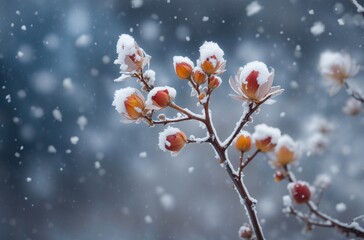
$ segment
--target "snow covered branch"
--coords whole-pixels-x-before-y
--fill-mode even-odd
[[[149,126],[160,125],[167,125],[166,129],[159,133],[158,146],[163,151],[170,152],[172,156],[178,155],[186,145],[193,143],[207,143],[211,145],[221,166],[225,169],[238,194],[251,224],[244,224],[239,231],[239,236],[246,239],[265,239],[256,209],[257,201],[250,194],[244,182],[244,172],[247,168],[259,154],[266,154],[271,160],[272,166],[276,169],[275,180],[280,181],[284,179],[288,180],[291,197],[284,197],[286,212],[306,223],[308,231],[313,226],[334,228],[344,233],[364,238],[364,230],[354,221],[350,224],[343,223],[319,211],[318,207],[322,194],[321,190],[316,205],[311,199],[311,188],[308,183],[296,180],[288,165],[295,161],[300,155],[299,144],[287,135],[281,135],[280,129],[261,124],[256,125],[253,135],[243,130],[246,123],[251,122],[253,116],[259,109],[262,104],[271,104],[275,102],[272,98],[284,92],[279,86],[272,86],[274,77],[274,68],[269,69],[264,63],[256,61],[248,63],[238,69],[236,76],[229,79],[229,83],[235,94],[229,94],[234,99],[243,102],[242,116],[229,136],[225,141],[221,142],[213,123],[210,100],[214,92],[223,82],[219,75],[225,71],[226,63],[223,50],[215,42],[205,42],[199,49],[200,55],[195,64],[187,57],[177,56],[173,57],[173,65],[177,77],[186,82],[191,87],[191,96],[196,100],[196,104],[202,108],[202,114],[197,114],[186,108],[180,106],[175,103],[177,92],[174,88],[167,86],[155,86],[155,73],[152,69],[144,70],[149,65],[151,57],[144,52],[130,35],[122,34],[117,44],[118,59],[114,62],[120,65],[121,77],[116,81],[123,81],[128,78],[136,78],[142,89],[128,87],[116,90],[113,104],[125,123],[135,123],[146,122]],[[345,80],[355,75],[360,71],[358,65],[348,55],[339,53],[326,53],[321,56],[320,67],[323,75],[331,81],[331,94],[336,93],[342,86],[351,89]],[[206,131],[206,138],[196,138],[192,135],[188,138],[184,132],[170,125],[192,120],[198,122]],[[237,171],[228,157],[228,151],[232,145],[240,154]],[[168,117],[163,114],[159,114],[156,120],[154,114],[165,109],[172,109],[178,112],[176,117]],[[303,213],[295,209],[291,203],[291,198],[298,204],[305,204],[310,212]],[[359,102],[363,103],[363,99],[358,92],[350,90],[350,95]],[[244,160],[245,153],[248,157]]]
[[[357,0],[350,0],[351,3],[357,8],[357,12],[360,13],[362,13],[364,17],[364,8],[361,4],[359,4]]]
[[[317,205],[311,200],[310,201],[311,196],[310,189],[309,191],[308,198],[303,200],[301,196],[307,194],[298,188],[296,190],[290,189],[292,196],[297,203],[303,203],[308,207],[309,213],[305,214],[297,210],[296,211],[290,203],[287,207],[285,211],[290,214],[295,216],[299,219],[306,223],[306,230],[312,230],[312,226],[327,227],[336,229],[340,232],[345,234],[348,236],[351,234],[357,237],[364,238],[364,229],[355,221],[356,217],[350,224],[342,222],[338,220],[333,218],[319,210]],[[289,182],[296,185],[299,181],[295,180],[295,176],[294,175],[287,165],[283,167],[284,171],[284,175]]]

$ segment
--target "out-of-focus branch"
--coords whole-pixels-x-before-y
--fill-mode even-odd
[[[331,227],[336,229],[340,232],[348,235],[351,234],[355,235],[357,237],[364,238],[364,229],[359,226],[359,224],[354,221],[351,224],[345,223],[333,218],[326,214],[318,210],[318,206],[312,201],[307,201],[306,205],[310,211],[311,214],[306,215],[290,207],[290,213],[296,216],[308,224],[308,226],[313,225],[324,227]],[[289,169],[287,166],[284,167],[286,179],[290,182],[294,182],[295,177],[293,173]],[[321,219],[324,222],[320,222],[312,218],[313,215]]]
[[[351,88],[349,84],[346,82],[345,81],[344,85],[346,89],[348,94],[352,97],[358,101],[361,101],[359,102],[364,103],[364,99],[363,95],[362,97],[360,93]]]
[[[350,0],[351,3],[357,8],[357,12],[362,14],[364,18],[364,7],[360,4],[359,4],[357,0]]]

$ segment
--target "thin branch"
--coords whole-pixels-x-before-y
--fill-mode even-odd
[[[305,215],[300,212],[296,210],[291,207],[289,207],[289,214],[296,216],[298,218],[304,222],[309,226],[313,225],[323,227],[333,227],[332,225],[326,222],[319,221],[315,221],[311,219],[308,215]]]
[[[259,221],[257,214],[255,204],[256,206],[256,201],[250,197],[249,193],[244,183],[241,178],[236,175],[226,154],[226,149],[222,147],[216,136],[215,128],[214,130],[213,126],[212,119],[211,120],[209,109],[209,104],[211,91],[208,88],[207,95],[207,99],[204,105],[204,109],[205,115],[204,123],[210,136],[208,141],[213,147],[219,156],[220,158],[220,163],[224,166],[240,197],[243,200],[245,208],[248,211],[249,219],[253,227],[257,240],[264,240],[264,236]],[[211,78],[208,76],[208,80]]]
[[[261,101],[257,103],[256,102],[254,107],[253,105],[255,104],[253,102],[249,104],[249,110],[247,114],[242,118],[241,119],[239,123],[237,123],[237,126],[232,135],[224,141],[224,149],[227,149],[231,144],[235,138],[239,133],[244,126],[249,120],[253,113],[258,110],[259,106],[261,105],[268,100],[271,96],[272,95],[269,95]]]
[[[362,13],[364,17],[364,7],[363,6],[359,4],[357,0],[350,0],[351,3],[357,8],[357,12],[360,13]]]
[[[312,201],[308,201],[306,204],[310,211],[312,213],[323,220],[323,221],[328,223],[329,224],[334,228],[341,232],[350,235],[348,234],[353,234],[358,237],[363,238],[364,238],[364,229],[362,228],[357,224],[350,224],[344,223],[325,214],[318,210],[318,207]],[[289,182],[294,182],[295,177],[294,177],[293,173],[289,170],[287,166],[283,167],[285,168],[287,178]]]
[[[242,170],[256,157],[259,152],[260,154],[260,150],[258,149],[252,154],[254,155],[249,156],[244,163],[242,167]]]
[[[189,77],[191,78],[188,78],[188,80],[191,84],[192,86],[196,91],[198,95],[198,98],[200,94],[200,90],[198,85],[191,79],[193,77]]]
[[[200,117],[196,114],[187,109],[184,109],[176,104],[172,102],[172,103],[169,104],[170,107],[182,113],[187,116],[191,119],[193,119],[201,122],[205,122],[205,119]]]
[[[155,125],[159,124],[166,125],[171,123],[175,123],[184,121],[191,120],[191,118],[189,117],[185,117],[181,118],[168,119],[164,120],[156,120],[150,119],[153,126],[155,123]]]
[[[346,89],[348,94],[352,97],[358,101],[361,101],[359,102],[364,103],[364,99],[363,95],[362,97],[360,93],[351,88],[349,84],[346,82],[345,81],[344,85]]]
[[[244,153],[242,150],[239,158],[239,165],[238,178],[241,179],[243,167],[244,163],[243,162]]]
[[[146,91],[149,92],[153,89],[153,86],[150,86],[145,80],[143,74],[143,69],[139,69],[141,70],[137,73],[135,73],[131,76],[134,77],[138,78],[141,83],[143,83],[144,86]]]
[[[263,240],[265,239],[259,221],[256,210],[256,201],[252,198],[251,198],[247,189],[244,183],[244,182],[237,178],[232,169],[230,165],[230,161],[226,159],[225,158],[224,162],[227,166],[225,168],[230,178],[238,192],[240,197],[243,201],[246,209],[248,213],[250,221],[253,227],[256,237],[257,240]]]

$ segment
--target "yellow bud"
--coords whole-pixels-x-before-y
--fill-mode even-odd
[[[127,97],[124,102],[125,108],[125,113],[128,118],[132,120],[136,120],[140,118],[143,114],[144,108],[145,110],[145,105],[144,101],[138,94],[134,93]]]
[[[201,68],[196,67],[193,71],[192,78],[194,82],[198,85],[202,85],[203,84],[207,81],[207,77],[205,73],[201,70]]]
[[[178,77],[183,80],[183,79],[187,79],[191,77],[192,71],[194,66],[190,59],[185,57],[177,57],[177,56],[173,58],[174,62],[175,71]]]
[[[235,143],[235,147],[237,150],[242,152],[249,151],[251,148],[252,143],[250,134],[248,133],[242,133],[236,137]]]

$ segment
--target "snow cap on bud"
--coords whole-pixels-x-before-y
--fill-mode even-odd
[[[293,141],[291,137],[287,135],[283,135],[283,136],[279,138],[275,151],[276,160],[278,165],[283,166],[287,165],[291,163],[298,157],[299,153],[299,147],[297,143]]]
[[[118,56],[118,58],[113,62],[116,64],[120,64],[120,68],[121,72],[134,72],[134,71],[142,69],[145,65],[149,63],[151,57],[145,53],[143,49],[139,47],[134,38],[127,34],[121,34],[119,37],[117,44],[116,49]]]
[[[337,93],[348,78],[355,76],[360,71],[360,66],[356,62],[349,54],[340,52],[336,52],[326,51],[321,54],[319,62],[319,70],[321,74],[325,79],[327,84],[331,87],[330,90],[330,95],[333,95]]]
[[[276,96],[282,93],[284,91],[278,86],[272,87],[274,76],[274,69],[272,69],[270,73],[265,63],[257,61],[247,63],[244,67],[239,68],[237,75],[233,79],[232,76],[229,80],[230,87],[239,95],[229,95],[237,100],[248,101],[260,102],[261,101],[270,95],[272,97]],[[267,103],[273,103],[273,100],[268,100]]]
[[[224,54],[224,51],[220,48],[218,44],[214,42],[207,42],[207,41],[200,47],[199,51],[200,53],[200,57],[197,63],[199,63],[197,65],[207,74],[219,74],[224,72],[226,63],[225,59],[223,58]]]
[[[252,144],[251,137],[250,133],[246,132],[247,131],[242,131],[235,139],[235,147],[238,151],[245,152],[250,150]]]
[[[192,76],[192,80],[198,85],[202,85],[203,84],[207,81],[207,77],[205,73],[204,73],[200,67],[195,67],[193,70]]]
[[[273,151],[281,135],[280,129],[276,128],[270,127],[265,124],[259,124],[255,126],[255,131],[252,135],[257,149],[263,152],[268,152]]]
[[[308,183],[303,181],[295,181],[297,182],[289,183],[287,186],[291,196],[295,202],[295,203],[300,204],[305,203],[309,201],[311,196],[311,191],[310,187]]]
[[[217,88],[221,85],[222,81],[222,79],[220,77],[212,75],[210,78],[208,85],[208,88],[212,90],[216,89]]]
[[[139,122],[142,118],[144,113],[145,107],[145,101],[143,95],[137,89],[129,87],[126,88],[118,90],[116,90],[114,96],[114,100],[112,104],[118,112],[122,114],[123,117],[122,122],[128,123],[133,122]]]
[[[192,61],[187,57],[178,56],[174,56],[173,59],[174,68],[177,76],[181,79],[187,79],[191,76],[194,65]]]
[[[281,171],[276,171],[274,174],[274,180],[277,182],[279,182],[285,178],[285,177]]]
[[[253,235],[253,231],[251,226],[248,224],[246,223],[242,225],[239,230],[239,237],[242,239],[251,239]]]
[[[173,156],[176,156],[185,145],[187,142],[187,138],[185,134],[177,128],[174,128],[169,126],[169,127],[164,130],[163,132],[159,133],[159,148],[164,151],[171,151]]]
[[[175,89],[171,87],[166,86],[164,87],[154,87],[148,94],[146,104],[146,108],[148,109],[152,109],[157,110],[162,109],[166,107],[174,100],[176,95],[176,91]]]

